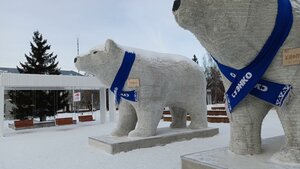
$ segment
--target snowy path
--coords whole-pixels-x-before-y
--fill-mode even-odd
[[[197,139],[179,142],[157,147],[141,149],[114,155],[108,154],[101,150],[95,148],[88,145],[88,137],[109,134],[116,124],[114,123],[99,124],[99,120],[95,122],[66,126],[29,130],[15,133],[10,129],[6,128],[7,136],[0,139],[0,169],[90,169],[180,169],[181,165],[180,156],[186,154],[227,146],[229,141],[229,137],[230,131],[229,124],[209,124],[210,127],[218,127],[220,132],[217,136],[209,138]],[[275,112],[271,111],[267,116],[264,122],[262,132],[262,137],[265,138],[281,135],[283,134],[282,128],[278,118]],[[160,122],[161,127],[167,126],[171,123],[165,122]]]

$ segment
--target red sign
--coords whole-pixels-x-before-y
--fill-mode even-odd
[[[77,92],[73,94],[73,100],[74,102],[81,101],[81,93],[79,92]]]

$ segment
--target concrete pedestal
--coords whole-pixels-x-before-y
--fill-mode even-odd
[[[92,137],[89,138],[89,144],[93,146],[95,146],[111,154],[115,154],[116,153],[130,151],[135,149],[153,147],[153,146],[164,145],[173,142],[188,140],[195,138],[211,137],[219,133],[219,132],[218,128],[195,129],[194,130],[190,129],[179,129],[163,128],[159,128],[157,131],[157,135],[149,137],[143,138],[118,137],[108,135],[104,136]]]
[[[300,165],[295,165],[281,164],[273,162],[271,160],[272,155],[279,151],[281,146],[284,144],[284,136],[275,137],[263,140],[263,144],[262,146],[263,150],[262,154],[254,155],[237,155],[229,151],[227,147],[225,148],[221,148],[213,150],[201,152],[185,155],[181,157],[182,163],[182,169],[299,169]]]

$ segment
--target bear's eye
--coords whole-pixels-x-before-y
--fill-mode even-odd
[[[98,53],[98,51],[93,51],[95,52],[91,52],[94,54]]]

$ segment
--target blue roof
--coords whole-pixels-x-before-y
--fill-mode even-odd
[[[17,69],[18,68],[12,68],[0,67],[0,73],[19,73]],[[61,71],[61,75],[65,75],[78,76],[83,76],[83,75],[74,71],[70,70],[59,70]]]

